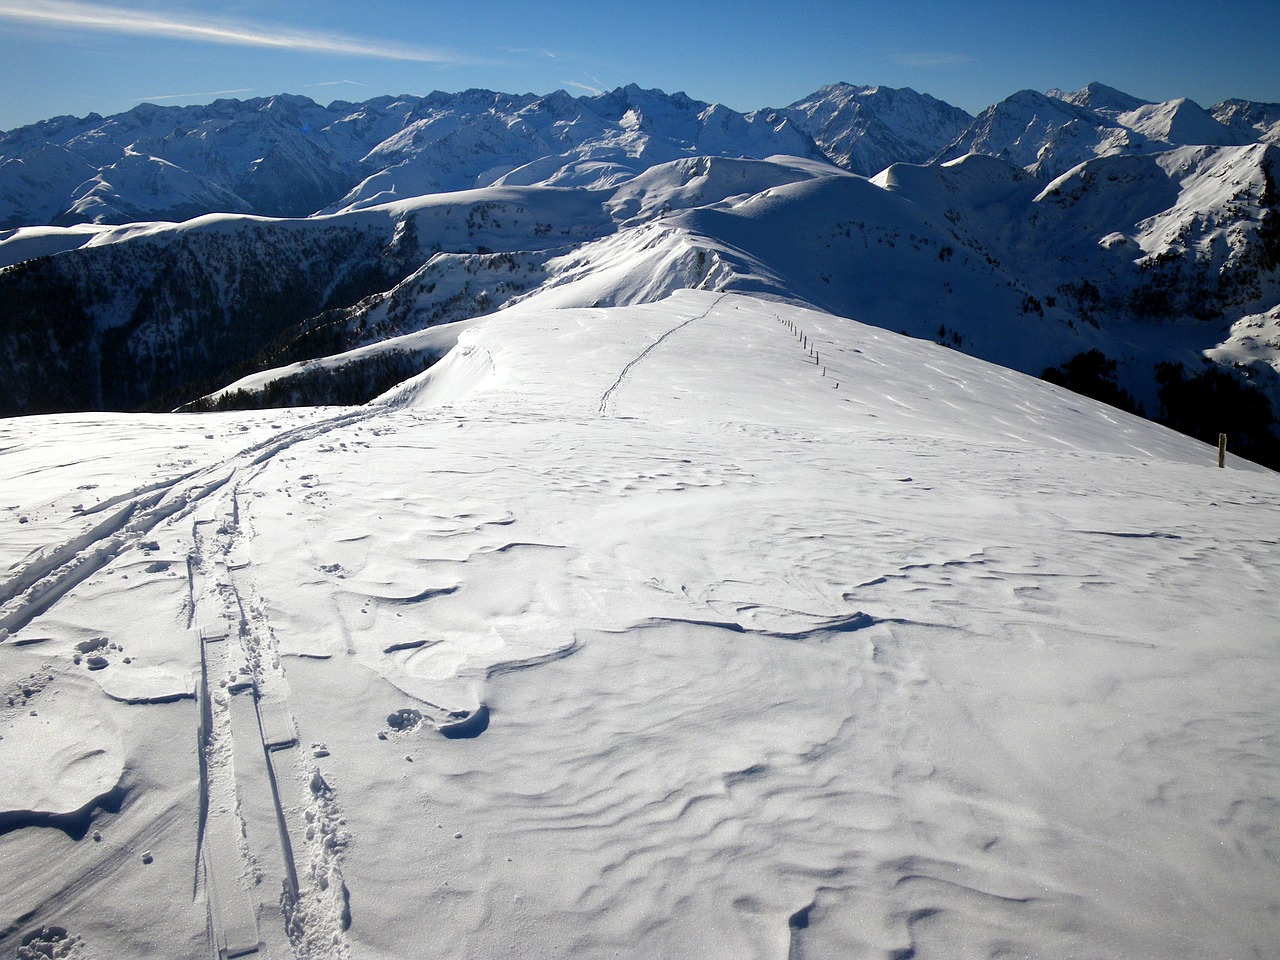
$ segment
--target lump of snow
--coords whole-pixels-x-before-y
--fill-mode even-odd
[[[192,674],[169,666],[142,666],[129,664],[127,668],[109,670],[95,678],[106,694],[113,699],[130,704],[153,704],[170,702],[186,698],[193,698],[195,694],[195,682]]]
[[[1141,249],[1138,243],[1133,239],[1120,232],[1113,232],[1100,239],[1099,244],[1102,248],[1112,251],[1132,251],[1136,254],[1141,254]]]
[[[118,734],[103,713],[70,712],[54,700],[40,710],[37,715],[25,714],[13,718],[5,727],[0,744],[0,768],[11,773],[0,779],[0,834],[29,826],[54,826],[76,835],[83,835],[95,808],[117,802],[124,795],[121,786],[125,755]]]

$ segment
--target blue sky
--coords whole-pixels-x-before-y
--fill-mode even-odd
[[[1095,79],[1152,101],[1186,95],[1206,106],[1230,96],[1280,103],[1280,2],[1246,0],[1226,6],[1180,0],[1081,0],[1075,3],[859,2],[672,0],[572,2],[349,0],[102,2],[96,0],[0,0],[0,130],[61,114],[117,113],[146,100],[167,105],[298,92],[319,101],[482,87],[514,93],[589,93],[633,82],[744,110],[785,105],[833,81],[912,87],[974,112],[1021,89],[1076,89]]]

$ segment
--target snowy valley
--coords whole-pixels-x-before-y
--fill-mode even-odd
[[[1236,453],[1270,454],[1280,396],[1280,220],[1275,137],[1280,111],[1265,104],[1147,104],[1104,87],[1012,97],[976,119],[911,91],[835,85],[789,107],[744,113],[633,87],[595,98],[446,94],[320,107],[300,97],[54,121],[0,135],[0,196],[10,213],[0,244],[0,784],[0,956],[76,958],[731,957],[735,958],[1268,957],[1280,935],[1280,475]],[[1205,442],[1067,389],[1065,382],[1174,422],[1233,437],[1223,470]]]

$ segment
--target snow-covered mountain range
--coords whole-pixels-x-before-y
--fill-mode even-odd
[[[115,118],[60,118],[3,135],[0,179],[13,221],[45,219],[0,233],[1,411],[169,408],[272,369],[307,363],[526,300],[576,306],[648,302],[685,287],[763,293],[941,342],[1033,375],[1049,372],[1060,381],[1204,436],[1227,430],[1253,457],[1280,463],[1274,411],[1280,408],[1280,203],[1274,106],[1230,101],[1207,113],[1185,99],[1155,105],[1096,83],[1074,93],[1019,93],[975,118],[915,91],[836,84],[790,106],[747,113],[632,86],[594,97],[504,95],[482,91],[319,105],[299,96],[178,108],[141,107]]]
[[[288,218],[357,207],[432,193],[503,184],[606,186],[632,177],[652,165],[689,155],[768,156],[774,154],[820,157],[822,152],[785,112],[765,111],[745,116],[727,108],[631,85],[599,96],[575,98],[562,91],[541,97],[484,91],[377,98],[361,103],[336,102],[323,107],[302,96],[281,96],[247,101],[221,100],[207,106],[165,108],[146,104],[114,117],[58,118],[0,135],[0,228],[37,224],[118,223],[149,219],[183,219],[210,212],[238,212]]]
[[[1277,105],[1226,101],[1207,111],[1186,98],[1153,104],[1096,82],[1075,93],[1022,91],[984,110],[939,156],[943,161],[975,152],[1004,157],[1042,178],[1053,178],[1092,157],[1126,154],[1147,154],[1184,146],[1232,146],[1258,142],[1276,142],[1275,132],[1265,121]]]
[[[630,85],[601,95],[574,97],[562,91],[541,97],[477,90],[321,104],[291,94],[247,101],[221,100],[207,106],[167,107],[144,104],[116,116],[60,117],[0,134],[0,227],[183,219],[210,212],[242,212],[277,217],[298,217],[426,194],[500,184],[605,186],[621,182],[656,164],[691,155],[824,157],[846,170],[870,177],[894,162],[921,163],[977,152],[1004,157],[1048,179],[1093,156],[1156,151],[1178,146],[1280,142],[1280,105],[1228,99],[1207,111],[1185,99],[1153,104],[1095,82],[1077,93],[1021,91],[973,118],[960,109],[910,89],[832,84],[784,108],[763,108],[743,115],[726,107]]]

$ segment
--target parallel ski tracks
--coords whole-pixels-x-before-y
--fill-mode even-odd
[[[287,430],[245,448],[218,463],[139,486],[82,512],[103,517],[78,535],[38,552],[0,584],[0,642],[35,621],[76,587],[151,536],[159,526],[191,519],[186,585],[187,625],[199,643],[197,758],[199,789],[193,894],[206,898],[211,956],[224,958],[293,952],[305,941],[310,958],[346,956],[342,932],[348,922],[339,862],[328,853],[326,887],[337,884],[328,900],[300,888],[294,846],[309,843],[312,828],[297,821],[300,800],[310,825],[332,817],[334,794],[317,768],[311,771],[310,790],[292,783],[299,764],[297,728],[288,701],[288,686],[278,666],[273,635],[239,580],[252,575],[235,573],[246,564],[229,559],[244,539],[237,492],[271,460],[296,445],[377,416],[380,408],[354,410]]]
[[[223,462],[141,486],[82,512],[85,516],[113,510],[107,517],[80,534],[60,544],[46,547],[0,582],[0,641],[27,626],[80,584],[148,536],[161,523],[187,515],[247,469],[257,468],[293,445],[374,416],[378,410],[361,410],[291,429],[247,448]]]

